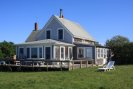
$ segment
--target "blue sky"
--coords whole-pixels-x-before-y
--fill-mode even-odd
[[[121,35],[127,37],[132,41],[133,41],[133,0],[0,0],[0,41],[6,40],[7,41],[11,41],[16,43],[20,43],[25,41],[28,36],[34,28],[34,21],[38,21],[40,30],[44,26],[47,21],[53,14],[58,15],[59,15],[59,9],[61,8],[63,9],[64,17],[73,21],[77,22],[83,26],[86,30],[88,32],[92,35],[95,40],[102,44],[104,44],[106,40],[116,35]],[[38,20],[35,18],[38,17]]]

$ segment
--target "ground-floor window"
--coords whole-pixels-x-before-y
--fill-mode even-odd
[[[85,47],[85,51],[86,53],[85,57],[91,59],[92,59],[92,47]]]
[[[42,47],[39,47],[39,58],[42,58]]]
[[[38,52],[37,48],[31,48],[31,58],[37,58],[37,54]]]
[[[72,50],[73,49],[69,47],[69,58],[72,59],[73,55]]]
[[[64,59],[65,58],[65,54],[64,56],[65,53],[63,52],[65,52],[64,47],[62,47],[60,48],[61,52],[61,59]]]
[[[97,49],[96,53],[97,51],[97,58],[107,58],[108,53],[107,50],[109,49],[105,48],[97,48],[96,51]]]
[[[24,48],[19,48],[19,58],[24,58]]]
[[[84,58],[84,48],[82,47],[83,48],[78,48],[78,58]]]
[[[77,53],[78,57],[79,58],[83,58],[92,59],[93,57],[92,58],[93,53],[92,55],[93,52],[92,47],[78,47],[77,50],[78,55]]]
[[[58,60],[60,59],[60,47],[58,46],[55,47],[55,53],[54,51],[55,55],[55,59]]]
[[[51,58],[51,47],[45,47],[45,59],[50,60]]]
[[[27,58],[30,58],[30,48],[27,48]]]
[[[65,57],[68,58],[69,58],[68,53],[68,47],[66,45],[65,50]]]

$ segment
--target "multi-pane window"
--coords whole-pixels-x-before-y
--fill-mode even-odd
[[[58,38],[59,40],[63,40],[63,29],[59,29],[58,32]]]
[[[51,32],[49,31],[51,30],[47,30],[46,33],[46,39],[50,39]]]

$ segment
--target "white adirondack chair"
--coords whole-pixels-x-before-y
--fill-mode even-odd
[[[115,61],[109,61],[107,65],[103,66],[102,68],[98,68],[98,70],[103,71],[107,71],[113,69],[115,69],[114,65]]]

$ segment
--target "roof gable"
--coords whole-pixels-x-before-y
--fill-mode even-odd
[[[50,24],[53,19],[54,21],[54,19],[58,21],[60,25],[61,25],[74,37],[88,40],[93,41],[95,41],[91,35],[87,32],[86,33],[85,29],[78,24],[69,20],[68,20],[64,18],[59,18],[58,16],[52,15],[51,17],[45,25],[42,30],[34,31],[33,31],[27,39],[26,42],[36,41],[39,40],[43,40],[38,38],[45,34],[42,33],[46,30],[46,29],[49,24]]]
[[[72,33],[74,37],[79,38],[86,39],[91,41],[95,41],[91,35],[87,32],[86,33],[85,29],[78,24],[69,20],[68,20],[64,18],[60,18],[57,16],[55,16],[56,20],[57,18],[59,22],[60,21],[61,24],[66,27],[69,31],[70,32]]]

